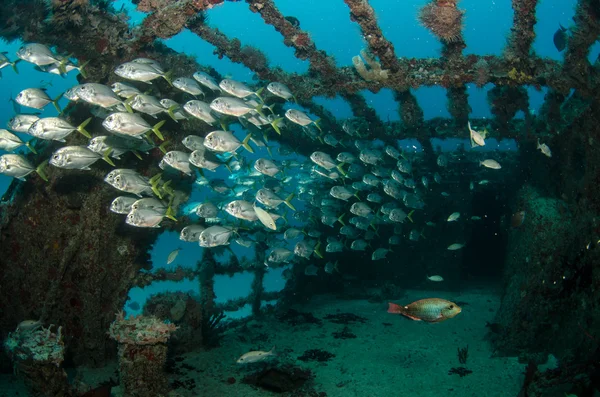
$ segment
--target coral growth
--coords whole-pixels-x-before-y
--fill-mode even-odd
[[[155,317],[140,316],[125,318],[123,312],[119,312],[115,321],[110,325],[109,332],[110,337],[120,343],[140,345],[149,345],[161,343],[166,343],[172,332],[176,331],[177,326],[170,323],[166,323]]]
[[[71,396],[71,388],[68,382],[66,372],[60,367],[64,359],[65,348],[62,333],[62,326],[54,329],[52,324],[47,328],[39,327],[18,327],[15,332],[9,334],[4,343],[5,350],[13,362],[15,371],[23,378],[32,395],[37,396]]]
[[[456,1],[448,1],[434,0],[423,7],[420,11],[419,18],[420,22],[442,41],[448,43],[454,42],[462,40],[462,19],[464,12],[458,9],[456,5]]]
[[[118,353],[120,382],[126,396],[139,396],[160,395],[166,393],[168,386],[164,368],[167,356],[167,342],[170,336],[177,328],[174,324],[168,324],[154,317],[139,316],[125,319],[123,313],[119,312],[115,321],[110,325],[109,335],[119,343]]]
[[[388,79],[388,70],[381,69],[381,64],[372,57],[367,51],[363,49],[360,53],[360,56],[354,56],[352,60],[354,67],[361,77],[367,81],[377,81],[381,82]],[[368,65],[369,69],[365,66]]]

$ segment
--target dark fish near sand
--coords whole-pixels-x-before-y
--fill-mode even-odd
[[[422,299],[405,306],[401,306],[393,303],[389,303],[388,313],[397,314],[401,314],[411,319],[416,321],[437,322],[441,322],[454,317],[460,313],[462,309],[453,302],[438,298],[429,298],[425,299]]]
[[[553,41],[556,48],[559,52],[562,52],[566,47],[566,43],[568,36],[566,32],[569,30],[563,27],[559,23],[559,27],[555,33],[553,37]]]

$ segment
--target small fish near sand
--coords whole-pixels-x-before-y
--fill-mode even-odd
[[[427,276],[427,279],[433,282],[440,282],[444,281],[443,277],[439,275],[435,275],[431,276]]]
[[[415,321],[436,322],[441,322],[454,317],[459,314],[462,310],[456,303],[439,298],[429,298],[425,299],[419,300],[408,305],[404,306],[389,302],[388,313],[395,314],[401,314]]]
[[[276,357],[275,348],[274,346],[271,350],[267,351],[251,351],[243,355],[237,360],[237,364],[243,365],[256,363],[265,361],[271,359],[272,357]]]

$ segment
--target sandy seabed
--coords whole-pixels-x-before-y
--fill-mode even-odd
[[[423,323],[387,313],[387,303],[373,303],[363,300],[341,300],[331,296],[317,296],[310,303],[294,308],[300,312],[307,312],[322,320],[322,324],[302,323],[293,325],[269,316],[252,321],[245,326],[229,331],[222,341],[220,347],[205,351],[191,352],[176,357],[174,372],[170,376],[172,385],[176,380],[179,385],[174,391],[173,396],[247,397],[271,395],[292,396],[318,396],[314,392],[330,397],[439,396],[478,397],[517,397],[523,381],[524,365],[519,363],[516,357],[497,357],[486,337],[489,331],[485,322],[492,322],[500,303],[498,297],[483,288],[460,293],[417,291],[408,291],[405,297],[395,302],[403,305],[426,297],[438,297],[462,304],[462,313],[456,317],[441,323]],[[278,394],[243,383],[242,379],[252,372],[277,364],[289,364],[312,370],[314,376],[300,391]],[[274,346],[279,355],[271,362],[242,366],[236,364],[237,357],[250,350],[270,350]],[[0,396],[27,396],[19,382],[5,375],[0,382]],[[463,377],[448,373],[451,368],[462,366],[457,359],[457,349],[469,345],[467,367],[473,372]],[[335,355],[325,362],[297,360],[306,350],[320,349]],[[328,315],[350,313],[364,318],[364,322],[338,324],[324,318]],[[106,373],[115,376],[113,371],[85,370],[81,375],[90,382],[105,380]],[[349,339],[337,339],[332,335],[345,329],[357,337]],[[113,396],[122,395],[117,388],[113,388]]]

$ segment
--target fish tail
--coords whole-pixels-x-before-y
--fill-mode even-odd
[[[404,314],[405,312],[405,311],[404,307],[394,303],[390,302],[388,304],[388,313],[395,314]]]
[[[61,60],[58,64],[58,68],[59,72],[62,77],[67,74],[66,67],[67,62],[69,62],[69,58],[70,58],[72,54],[69,54],[69,55]]]
[[[255,153],[254,152],[252,148],[249,144],[249,141],[251,137],[251,134],[248,134],[244,139],[242,142],[242,146],[248,151],[251,153]]]
[[[273,155],[270,147],[268,146],[266,146],[267,151],[270,157],[273,158]]]
[[[164,141],[164,138],[160,130],[161,127],[165,124],[166,120],[162,120],[155,125],[153,126],[152,130],[157,137],[162,141]]]
[[[227,127],[229,127],[225,124],[224,119],[226,118],[222,118],[219,120],[220,124],[220,125],[223,130],[223,131],[227,131]]]
[[[176,105],[173,105],[167,109],[167,112],[172,119],[176,122],[178,122],[178,121],[175,116],[174,111],[180,106]]]
[[[173,84],[172,81],[173,71],[171,70],[169,71],[168,71],[164,74],[162,76],[169,84],[172,88]]]
[[[113,150],[112,148],[108,148],[104,153],[102,159],[112,166],[115,167],[115,165],[113,161],[111,160],[109,156]]]
[[[47,176],[45,173],[45,169],[48,163],[48,160],[44,160],[40,165],[39,164],[35,171],[43,180],[47,182],[49,181]]]
[[[62,115],[62,111],[59,105],[59,101],[63,96],[63,94],[61,92],[53,101],[52,99],[52,103],[60,115],[61,113]]]
[[[343,219],[345,215],[345,213],[341,215],[337,218],[337,221],[341,223],[344,226],[346,226],[345,221],[344,223]]]
[[[160,151],[164,154],[166,154],[166,147],[169,142],[170,144],[170,141],[168,140],[166,140],[158,147]]]
[[[87,79],[87,73],[85,72],[85,68],[86,68],[90,61],[91,60],[87,60],[79,66],[78,65],[78,70],[81,75],[84,79]]]
[[[323,132],[319,124],[321,120],[320,118],[318,119],[313,121],[313,122],[317,128],[321,133]]]
[[[132,153],[140,160],[142,160],[142,158],[140,154],[135,150],[131,150]]]
[[[341,163],[336,166],[336,167],[345,178],[347,175],[346,171],[343,168],[344,163]]]
[[[21,60],[22,59],[19,59],[15,60],[15,61],[11,63],[11,65],[13,69],[16,74],[19,74],[18,67],[17,69],[17,65]]]
[[[414,210],[413,210],[411,211],[410,211],[408,215],[407,214],[407,218],[411,221],[409,222],[414,223],[414,220],[413,222],[412,216],[414,212]]]
[[[24,143],[26,144],[25,145],[32,153],[37,154],[37,152],[34,148],[30,143],[29,141]]]
[[[267,118],[263,111],[262,110],[263,105],[261,104],[254,108],[254,109],[259,115],[266,119]]]
[[[177,222],[177,220],[175,216],[175,214],[170,204],[169,205],[166,212],[165,217],[166,217],[176,222]],[[172,203],[172,200],[171,201]]]
[[[258,97],[260,101],[264,104],[264,101],[261,95],[264,89],[264,87],[261,87],[261,88],[257,90],[254,94]]]
[[[277,118],[270,123],[274,130],[280,135],[281,135],[281,131],[278,125],[278,123],[284,118]]]
[[[89,123],[92,119],[91,117],[84,121],[77,127],[77,131],[81,133],[84,136],[89,139],[91,136],[89,132],[85,130],[85,128]]]
[[[320,253],[321,242],[319,241],[316,246],[314,250],[314,253],[321,259],[323,259],[324,258],[321,252]]]
[[[295,194],[293,193],[292,193],[284,200],[284,204],[288,206],[291,210],[296,211],[295,207],[291,204],[291,200],[294,198]]]

